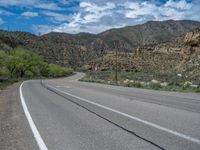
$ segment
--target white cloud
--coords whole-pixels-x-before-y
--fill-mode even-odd
[[[58,13],[45,11],[44,13],[43,11],[43,14],[52,18],[56,21],[60,22],[67,21],[69,19],[69,15],[66,15]]]
[[[68,15],[49,13],[45,15],[52,17],[57,21],[63,21],[67,20],[67,21],[57,26],[47,26],[40,28],[46,30],[50,28],[55,31],[62,32],[75,33],[82,32],[99,33],[106,30],[113,28],[117,28],[126,26],[131,25],[140,24],[150,20],[156,20],[158,21],[172,19],[176,20],[187,19],[192,19],[200,21],[200,0],[193,0],[193,2],[188,2],[185,0],[169,0],[164,3],[161,3],[157,0],[134,0],[136,1],[130,0],[108,0],[93,0],[80,0],[80,4],[78,8],[73,15],[67,16]],[[60,3],[67,3],[67,1],[61,0]]]
[[[0,0],[0,6],[23,6],[34,5],[35,3],[35,1],[33,0]]]
[[[50,10],[63,10],[63,8],[59,7],[54,3],[40,3],[42,4],[38,3],[40,4],[35,5],[35,8],[38,8]]]
[[[25,7],[30,7],[43,9],[52,10],[62,10],[64,9],[60,7],[55,3],[51,3],[53,2],[49,3],[48,1],[44,2],[42,2],[39,0],[0,0],[0,6],[10,6]]]
[[[80,4],[80,8],[84,9],[83,10],[83,16],[79,23],[83,24],[87,24],[93,22],[97,22],[101,20],[104,16],[109,16],[109,15],[111,16],[112,15],[112,11],[111,10],[115,8],[115,4],[113,3],[109,3],[109,2],[104,5],[98,5],[93,3],[83,2],[81,3]]]
[[[187,13],[188,13],[193,10],[191,10],[192,5],[191,3],[187,3],[186,0],[181,0],[176,2],[171,0],[169,0],[165,5],[159,8],[159,11],[161,15],[167,17],[163,19],[172,19],[177,20],[186,19],[190,19],[192,18],[187,18]],[[160,20],[162,20],[162,18],[157,18]]]
[[[85,2],[81,2],[80,5],[81,8],[84,8],[85,11],[92,13],[102,12],[108,10],[114,9],[115,8],[115,4],[113,3],[107,2],[106,5],[98,5],[94,3]]]
[[[191,8],[192,4],[188,3],[187,2],[186,0],[182,0],[178,1],[169,0],[169,2],[168,0],[164,6],[165,7],[171,8],[170,7],[172,8],[184,10],[187,10]]]
[[[31,12],[27,11],[29,12],[25,12],[21,14],[21,16],[28,17],[37,17],[38,15],[38,13],[36,12]]]
[[[69,24],[65,23],[57,27],[53,26],[44,25],[36,26],[35,25],[34,30],[43,34],[44,34],[48,33],[52,31],[57,32],[63,32],[75,34],[75,33],[84,32],[95,33],[99,33],[106,30],[111,27],[108,25],[102,25],[100,24],[97,29],[96,26],[90,25],[92,26],[85,26],[85,27],[75,24],[77,25],[70,25],[69,27]],[[119,28],[125,26],[123,25],[119,26],[111,26],[114,28]]]
[[[155,4],[153,4],[145,2],[141,3],[135,2],[127,2],[122,5],[122,7],[123,5],[125,9],[124,12],[125,17],[130,18],[137,19],[138,17],[145,16],[145,15],[152,16],[157,18],[157,13],[158,13],[157,9],[158,9]]]
[[[59,0],[59,3],[63,4],[68,5],[74,2],[74,0]]]
[[[0,20],[0,25],[4,23],[4,21],[1,17]]]
[[[15,15],[13,13],[2,9],[0,9],[0,15],[8,15],[6,16]]]
[[[158,6],[154,3],[146,2],[138,3],[140,2],[128,2],[124,3],[124,7],[128,9],[128,10],[125,11],[125,16],[128,18],[133,18],[133,19],[141,17],[150,17],[155,20],[159,20],[174,19],[176,20],[183,19],[186,17],[186,13],[189,11],[191,11],[192,4],[188,3],[184,0],[177,1],[169,0],[164,5]]]
[[[112,17],[112,11],[115,7],[115,4],[113,3],[105,3],[105,5],[99,5],[92,3],[85,2],[81,2],[80,5],[80,12],[73,15],[69,19],[69,21],[71,22],[62,24],[57,27],[53,27],[55,28],[52,30],[59,32],[67,32],[71,33],[86,32],[96,33],[100,32],[109,28],[109,25],[105,24],[99,24],[100,21],[105,17]],[[93,25],[97,23],[100,25]],[[60,18],[60,15],[56,16]],[[116,27],[119,27],[117,24]],[[121,28],[121,25],[120,26]]]
[[[32,29],[34,30],[36,34],[45,34],[50,32],[54,30],[52,29],[55,27],[48,25],[33,25]]]
[[[68,24],[64,24],[64,26],[66,26],[67,28],[67,26],[71,28],[76,27],[77,27],[79,23],[82,19],[81,20],[81,15],[79,12],[77,15],[76,13],[73,17],[73,21],[72,21]],[[59,26],[59,28],[60,28],[60,27]]]

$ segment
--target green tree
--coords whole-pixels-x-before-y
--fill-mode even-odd
[[[7,66],[8,66],[9,56],[10,55],[6,54],[7,53],[1,50],[0,51],[0,77],[7,77],[7,79],[10,75],[10,73]]]
[[[43,77],[59,77],[67,75],[72,74],[73,70],[58,66],[58,65],[53,64],[49,64],[44,61],[39,55],[32,52],[26,50],[20,47],[19,47],[10,52],[8,52],[0,51],[0,76],[3,76],[15,78],[24,78]]]

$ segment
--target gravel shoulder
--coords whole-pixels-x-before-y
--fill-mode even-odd
[[[20,83],[16,83],[10,86],[9,86],[3,90],[0,90],[0,149],[3,150],[37,150],[38,148],[37,143],[36,143],[32,133],[25,115],[22,107],[19,95],[19,89]]]

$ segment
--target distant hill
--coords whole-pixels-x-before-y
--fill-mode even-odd
[[[166,21],[150,21],[144,24],[133,26],[129,26],[124,28],[118,29],[112,29],[104,32],[98,35],[98,37],[99,37],[103,40],[109,45],[115,40],[122,40],[127,44],[129,48],[133,48],[143,46],[154,45],[165,42],[170,41],[181,35],[194,29],[200,26],[200,22],[186,20],[180,21],[168,20]]]
[[[30,33],[24,32],[11,32],[0,30],[0,46],[5,48],[7,45],[11,47],[23,46],[24,47],[34,51],[43,56],[47,61],[59,64],[65,66],[70,66],[75,67],[80,66],[93,59],[99,58],[104,55],[109,51],[111,51],[115,48],[118,47],[120,51],[135,51],[139,47],[157,46],[159,43],[168,42],[200,26],[200,22],[184,20],[182,21],[177,21],[169,20],[167,21],[152,21],[139,25],[134,26],[130,26],[118,29],[112,29],[96,35],[87,33],[72,34],[52,32],[41,36],[37,36]]]

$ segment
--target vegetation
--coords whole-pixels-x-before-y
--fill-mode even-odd
[[[7,86],[19,81],[20,80],[15,79],[13,80],[0,80],[0,90],[4,89],[6,86],[7,88]]]
[[[149,73],[139,72],[130,72],[120,71],[118,74],[118,80],[117,85],[129,87],[144,88],[158,90],[172,91],[191,92],[200,92],[200,84],[198,83],[194,83],[198,85],[193,85],[191,82],[187,81],[183,74],[182,76],[181,76],[174,73],[168,74],[170,73],[157,73],[153,72]],[[114,71],[88,71],[85,77],[80,81],[90,82],[94,82],[106,84],[116,85],[116,82],[114,77],[115,73]]]
[[[0,51],[0,85],[5,85],[5,84],[13,82],[19,79],[26,78],[34,78],[53,77],[59,77],[69,75],[73,73],[73,70],[68,68],[64,68],[54,64],[49,64],[43,60],[40,56],[32,52],[26,50],[20,47],[19,47],[9,51],[1,50]]]
[[[72,34],[51,32],[45,35],[39,36],[30,33],[24,32],[11,32],[0,30],[0,46],[2,42],[13,48],[20,45],[37,53],[43,56],[49,62],[71,67],[76,68],[91,61],[93,59],[99,58],[106,53],[108,53],[114,49],[116,40],[120,43],[116,44],[120,47],[119,51],[131,52],[135,49],[139,47],[145,47],[154,46],[158,44],[166,41],[170,41],[175,38],[183,34],[200,26],[200,22],[190,21],[176,21],[171,20],[162,22],[154,21],[148,22],[144,24],[135,26],[131,26],[118,29],[112,29],[96,35],[87,33]]]
[[[157,22],[151,21],[142,25],[117,29],[112,29],[96,35],[84,33],[73,35],[65,33],[57,33],[53,32],[45,35],[39,36],[23,32],[11,32],[0,30],[0,49],[5,50],[0,52],[0,76],[1,80],[25,78],[54,77],[60,77],[66,75],[71,74],[73,70],[60,67],[54,64],[47,64],[47,62],[52,63],[54,62],[59,65],[71,67],[79,71],[96,70],[94,71],[89,71],[83,81],[123,85],[129,87],[148,88],[166,90],[179,90],[186,91],[191,89],[196,91],[200,91],[197,87],[200,83],[200,29],[191,30],[200,26],[200,22],[188,21],[171,21]],[[116,61],[116,51],[118,51],[117,58],[118,70],[120,70],[117,83],[116,84],[114,72]],[[32,51],[27,51],[21,48],[16,48],[18,45]],[[44,61],[40,56],[36,55],[39,54],[46,60]],[[38,54],[35,54],[31,52],[36,52]],[[167,43],[162,43],[167,41]]]
[[[60,77],[72,74],[73,72],[74,71],[70,68],[63,68],[57,65],[53,64],[49,64],[48,66],[47,73],[48,71],[48,76],[51,77]]]

